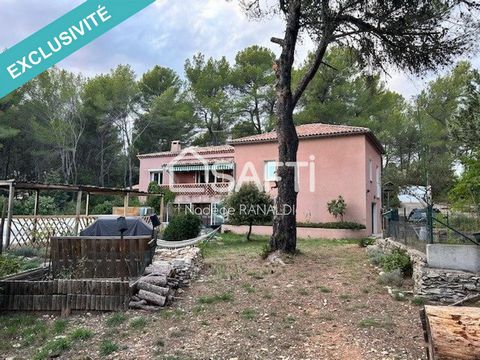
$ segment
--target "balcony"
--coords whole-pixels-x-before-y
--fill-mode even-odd
[[[185,183],[165,185],[159,185],[163,188],[167,188],[174,192],[177,195],[182,195],[205,196],[226,196],[229,192],[229,187],[230,183],[226,182],[222,183]]]

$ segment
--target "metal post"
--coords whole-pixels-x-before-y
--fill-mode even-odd
[[[124,199],[124,215],[126,218],[127,214],[127,210],[129,203],[129,193],[126,193]]]
[[[7,225],[6,244],[5,249],[8,249],[10,245],[11,233],[11,229],[13,213],[13,205],[15,189],[15,188],[12,181],[9,185],[9,194],[7,212]]]
[[[428,242],[429,244],[433,244],[433,217],[433,207],[430,203],[427,207],[427,224],[428,238]]]
[[[79,191],[77,195],[76,213],[75,228],[75,235],[78,235],[79,233],[80,219],[81,206],[82,196],[82,191]]]
[[[34,242],[36,241],[37,229],[37,221],[38,221],[37,217],[39,210],[39,190],[35,190],[34,208],[33,213],[34,217],[33,224],[33,232],[32,241]]]
[[[90,198],[90,194],[88,191],[86,194],[86,206],[85,215],[88,216],[89,216],[89,208]]]

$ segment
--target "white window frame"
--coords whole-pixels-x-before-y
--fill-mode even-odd
[[[267,181],[277,181],[277,177],[276,173],[277,167],[277,162],[274,160],[269,160],[264,162],[264,180]],[[273,172],[272,174],[272,169],[271,167],[273,163]]]
[[[163,170],[151,170],[149,171],[150,175],[150,182],[156,181],[154,179],[155,174],[158,174],[158,178],[157,183],[158,185],[162,185],[163,183]]]
[[[372,182],[373,182],[373,163],[372,159],[369,159],[369,170],[368,168],[369,174],[369,181]]]

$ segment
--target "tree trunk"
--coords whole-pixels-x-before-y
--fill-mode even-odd
[[[276,200],[276,212],[273,223],[273,233],[270,240],[271,251],[279,250],[290,253],[294,253],[296,249],[296,207],[297,195],[295,187],[295,169],[293,165],[296,161],[296,155],[298,147],[298,138],[293,121],[293,111],[295,106],[291,89],[291,78],[296,42],[298,37],[301,0],[290,2],[285,34],[282,51],[279,62],[279,67],[276,73],[277,79],[276,91],[277,97],[276,111],[278,119],[276,130],[278,139],[279,163],[277,168],[278,184],[278,194]]]
[[[247,234],[247,241],[250,241],[250,238],[252,230],[252,221],[250,221],[249,226],[249,230]]]

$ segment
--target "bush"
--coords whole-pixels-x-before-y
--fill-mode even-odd
[[[303,223],[301,222],[297,223],[298,228],[299,227],[318,228],[333,229],[342,229],[357,230],[366,229],[365,225],[353,222],[339,221],[337,222],[315,223]]]
[[[17,273],[20,269],[21,265],[19,260],[13,257],[7,256],[0,256],[0,278],[11,274]]]
[[[13,248],[9,250],[8,251],[9,254],[20,257],[30,257],[28,258],[42,256],[41,251],[41,250],[31,247],[26,246],[24,247],[19,247]]]
[[[380,265],[382,260],[385,255],[378,247],[374,245],[369,245],[371,246],[367,246],[367,254],[372,264],[377,266]]]
[[[346,203],[342,196],[341,195],[336,199],[334,199],[327,203],[327,208],[330,214],[332,214],[335,218],[336,220],[339,216],[340,218],[343,223],[343,218],[346,211],[346,207],[347,207]]]
[[[394,270],[389,272],[385,272],[381,273],[378,279],[378,282],[383,285],[389,285],[399,287],[401,287],[403,283],[403,275],[401,270],[400,269],[396,269]]]
[[[362,247],[366,247],[374,244],[375,243],[375,239],[371,238],[361,238],[359,241],[359,246]]]
[[[410,259],[405,250],[401,249],[395,249],[391,253],[384,256],[381,261],[381,265],[384,271],[389,272],[399,269],[404,277],[409,277],[412,275],[413,269],[412,263]]]
[[[185,240],[197,237],[200,231],[202,224],[201,219],[197,216],[193,214],[189,213],[175,216],[170,222],[165,229],[163,235],[163,239],[167,241],[178,241]]]

